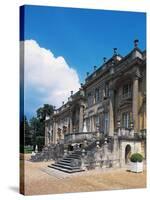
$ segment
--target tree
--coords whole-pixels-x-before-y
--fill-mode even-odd
[[[23,119],[22,117],[22,120],[20,124],[20,128],[22,135],[21,133],[20,141],[20,145],[22,149],[24,149],[24,145],[33,145],[35,148],[35,145],[38,145],[38,149],[40,150],[43,148],[45,141],[45,120],[46,116],[49,116],[53,114],[53,106],[48,104],[44,104],[43,107],[39,108],[36,112],[37,112],[37,116],[36,117],[32,117],[28,123],[28,121],[26,116],[25,115]]]
[[[38,119],[36,117],[32,117],[30,120],[30,130],[32,137],[32,145],[34,145],[35,147],[36,143],[36,137],[38,130]]]
[[[24,116],[24,134],[25,142],[24,140],[25,145],[31,145],[32,143],[32,137],[30,131],[30,127],[26,116]]]
[[[54,110],[54,106],[48,104],[44,104],[44,106],[38,109],[37,112],[37,124],[35,125],[37,125],[36,129],[37,127],[36,134],[36,143],[39,147],[40,150],[44,145],[45,143],[45,122],[46,116],[48,116],[52,115]]]
[[[54,110],[54,106],[48,104],[44,104],[44,106],[38,109],[37,112],[37,118],[38,118],[42,121],[44,121],[46,117],[47,116],[48,116],[52,115]]]

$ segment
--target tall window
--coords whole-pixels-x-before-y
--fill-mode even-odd
[[[102,113],[100,113],[100,123],[99,121],[100,127],[100,131],[104,133],[104,114]]]
[[[103,93],[102,89],[99,89],[99,101],[102,101],[103,95]]]
[[[108,112],[104,114],[104,133],[107,134],[108,133],[109,121],[109,117]]]
[[[96,115],[95,119],[96,125],[99,125],[100,119],[99,115]]]
[[[126,98],[131,96],[131,84],[129,82],[127,85],[126,83],[123,87],[122,94],[123,94],[123,98]]]
[[[94,119],[95,123],[94,121],[95,131],[99,130],[99,117],[98,113],[95,117],[95,121]]]
[[[91,106],[93,103],[93,97],[91,91],[89,94],[88,92],[87,99],[88,106]]]
[[[130,113],[128,112],[126,112],[122,114],[122,126],[125,128],[129,128],[130,126]]]
[[[87,131],[90,131],[90,118],[87,118],[86,121],[86,125]]]
[[[109,96],[109,86],[107,82],[105,86],[104,96],[107,97]]]
[[[99,102],[100,98],[99,88],[96,88],[95,91],[95,103]]]

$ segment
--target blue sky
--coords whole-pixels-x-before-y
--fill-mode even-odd
[[[111,58],[114,46],[118,48],[118,53],[124,56],[133,49],[133,40],[137,38],[139,39],[139,46],[143,51],[146,47],[146,17],[145,13],[128,12],[85,9],[61,8],[56,7],[36,6],[25,6],[25,27],[24,38],[21,38],[21,40],[33,40],[37,42],[39,46],[46,49],[51,51],[56,58],[60,56],[64,58],[66,62],[69,67],[75,69],[77,73],[79,78],[79,82],[83,82],[86,76],[86,72],[93,72],[93,65],[100,66],[103,62],[103,57]],[[27,115],[31,116],[36,108],[28,110]],[[27,107],[32,107],[29,104],[34,102],[34,97],[31,97],[31,103],[29,98]],[[39,100],[39,105],[41,105],[41,100]],[[30,97],[32,93],[28,93]],[[36,102],[38,101],[36,97]]]

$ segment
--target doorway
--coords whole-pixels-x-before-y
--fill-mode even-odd
[[[125,163],[126,165],[129,161],[129,160],[131,153],[131,146],[128,144],[125,149]]]

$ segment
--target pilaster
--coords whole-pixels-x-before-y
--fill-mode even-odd
[[[72,112],[70,111],[69,126],[69,133],[72,133],[73,132],[72,123]]]
[[[84,108],[81,104],[80,109],[79,113],[80,111],[79,116],[79,132],[82,132],[83,130],[83,112]]]
[[[45,146],[49,145],[48,144],[48,139],[49,141],[48,136],[48,124],[47,123],[49,122],[45,122]]]
[[[133,79],[133,95],[132,106],[133,116],[134,130],[136,133],[138,130],[138,96],[139,82],[139,77],[135,75]]]
[[[114,107],[113,109],[114,105],[114,91],[111,87],[110,90],[110,95],[109,110],[109,136],[113,136],[114,132]]]

